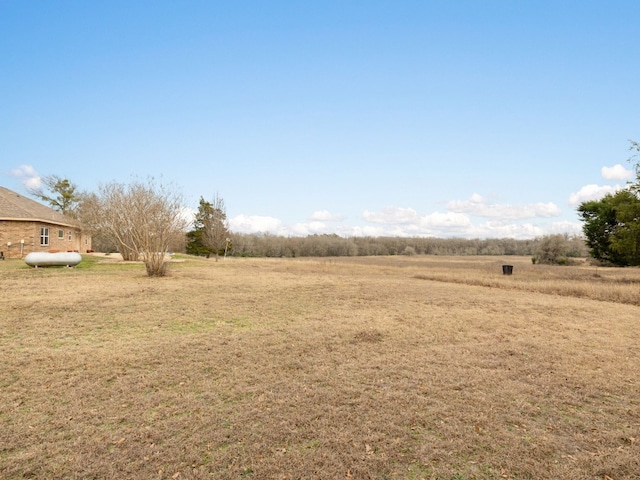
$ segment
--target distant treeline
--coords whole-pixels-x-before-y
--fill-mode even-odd
[[[502,255],[537,256],[541,246],[548,242],[550,237],[561,240],[567,257],[587,257],[588,253],[584,240],[581,236],[557,235],[525,240],[518,240],[509,238],[497,239],[475,239],[415,237],[410,238],[398,237],[341,237],[337,235],[312,235],[305,237],[285,237],[266,234],[233,234],[230,254],[235,256],[252,257],[313,257],[358,256],[409,255]]]

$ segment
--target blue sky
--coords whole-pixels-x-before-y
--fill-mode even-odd
[[[581,226],[575,210],[578,203],[624,186],[630,175],[628,139],[640,140],[640,26],[640,2],[634,1],[285,1],[36,1],[0,0],[0,185],[22,193],[44,175],[56,174],[72,180],[81,190],[96,190],[101,183],[154,176],[174,185],[185,197],[185,207],[196,208],[200,196],[210,200],[217,193],[224,199],[233,231],[279,234],[402,235],[479,238],[496,237],[530,238],[552,233],[578,233]]]

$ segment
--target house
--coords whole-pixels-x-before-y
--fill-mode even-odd
[[[63,251],[76,251],[82,253],[91,250],[91,236],[83,232],[80,226],[72,219],[50,208],[24,196],[0,186],[0,251],[5,258],[22,258],[32,252]]]

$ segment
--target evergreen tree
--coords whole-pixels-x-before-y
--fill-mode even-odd
[[[29,193],[33,196],[48,203],[54,209],[64,214],[73,216],[75,208],[79,202],[79,198],[76,192],[76,185],[71,182],[67,179],[54,175],[50,175],[42,178],[42,183],[41,187],[29,189]]]
[[[228,224],[224,202],[217,194],[211,203],[201,197],[199,203],[198,211],[195,216],[193,230],[187,233],[187,241],[186,252],[189,254],[205,256],[209,258],[213,253],[218,261],[219,255],[223,255],[230,242]]]

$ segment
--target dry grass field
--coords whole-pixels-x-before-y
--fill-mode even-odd
[[[147,278],[143,265],[88,256],[77,268],[30,269],[19,260],[0,261],[0,479],[444,479],[592,479],[640,479],[640,270],[532,265],[529,258],[463,257],[413,257],[314,259],[229,259],[222,261],[188,258],[170,264],[166,278]],[[501,263],[514,264],[514,275],[502,276]]]

